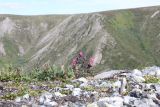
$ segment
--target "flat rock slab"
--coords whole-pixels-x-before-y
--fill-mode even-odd
[[[105,79],[112,78],[114,75],[119,74],[127,71],[125,70],[112,70],[110,71],[104,71],[101,73],[95,76],[94,75],[94,79]]]

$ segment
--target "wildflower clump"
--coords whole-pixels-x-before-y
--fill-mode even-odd
[[[72,59],[71,64],[72,68],[75,72],[76,77],[84,76],[86,73],[90,73],[91,66],[92,68],[94,64],[94,57],[92,56],[87,57],[84,53],[85,52],[81,51]]]

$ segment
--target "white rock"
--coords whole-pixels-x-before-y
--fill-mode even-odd
[[[134,88],[139,89],[141,87],[139,85],[135,85]]]
[[[145,88],[147,89],[151,89],[151,84],[145,84]]]
[[[112,84],[108,82],[103,82],[98,86],[100,87],[104,87],[111,88],[112,86]]]
[[[54,107],[58,106],[58,103],[54,101],[50,101],[52,102],[45,102],[44,105],[52,107]]]
[[[28,100],[30,96],[28,95],[30,94],[25,94],[23,97],[23,99]]]
[[[29,107],[27,105],[23,105],[20,107]]]
[[[152,67],[148,67],[142,70],[144,76],[145,75],[150,75],[158,77],[160,77],[160,67],[154,66]]]
[[[21,97],[17,97],[15,100],[16,103],[17,101],[17,103],[21,101]]]
[[[57,97],[63,97],[67,95],[64,95],[59,92],[55,92],[54,95]]]
[[[117,80],[119,81],[116,81],[113,85],[114,87],[119,88],[121,87],[121,81]]]
[[[88,97],[90,97],[90,93],[86,91],[84,93],[83,91],[83,96],[90,98]]]
[[[44,97],[40,96],[39,101],[40,104],[44,104],[44,99],[45,101]]]
[[[79,88],[74,88],[72,92],[73,97],[74,96],[78,96],[78,98],[81,94],[81,91],[83,91]]]
[[[88,104],[87,107],[98,107],[97,103],[90,103],[92,104]]]
[[[136,101],[136,98],[128,96],[124,96],[123,101],[125,104],[129,104],[129,103],[134,101],[135,99]]]
[[[133,74],[132,79],[136,82],[141,83],[145,81],[145,79],[143,77],[134,75]]]
[[[103,70],[105,71],[101,71],[103,72],[99,74],[95,76],[94,75],[94,79],[104,79],[107,78],[105,79],[113,77],[116,73],[117,74],[124,72],[126,70],[113,70],[109,71]]]
[[[51,93],[47,92],[43,93],[42,96],[43,96],[47,99],[51,99],[53,96]]]
[[[110,99],[112,100],[108,103],[113,103],[113,106],[118,107],[122,107],[123,105],[123,99],[120,97],[114,97]]]
[[[82,77],[77,80],[84,83],[85,83],[89,82],[88,81],[86,78]]]
[[[114,106],[106,102],[100,101],[102,102],[97,102],[98,106],[99,107],[114,107]]]
[[[125,96],[124,99],[124,101],[122,101],[126,104],[129,104],[130,100],[130,96]]]
[[[47,107],[44,105],[39,105],[41,106],[36,106],[38,107]],[[31,106],[34,107],[35,107],[35,106]]]
[[[105,106],[106,107],[116,107],[114,105],[104,102]],[[118,107],[118,106],[117,105],[117,107]]]
[[[123,105],[123,99],[120,97],[116,96],[114,97],[108,97],[99,99],[99,101],[107,102],[107,103],[111,105],[109,106],[118,107],[122,107]]]
[[[160,84],[155,84],[155,87],[157,91],[160,91]]]
[[[44,94],[43,92],[39,99],[40,104],[45,104],[43,103],[49,102],[52,100],[50,99],[54,96],[52,94],[48,92],[44,92]]]
[[[141,76],[142,76],[142,72],[140,70],[136,69],[135,69],[132,71],[132,75]]]
[[[126,88],[125,88],[127,84],[127,82],[126,78],[123,78],[121,81],[120,94],[122,94],[126,92]]]
[[[89,85],[87,83],[83,83],[82,84],[81,83],[79,87],[81,87],[79,88],[86,87]]]
[[[109,97],[103,97],[105,98],[100,98],[99,101],[103,101],[108,102],[109,101]]]
[[[138,99],[134,101],[134,106],[139,107],[160,107],[154,103],[152,99],[148,99],[144,98],[142,99]]]
[[[66,88],[69,88],[67,89],[73,90],[74,86],[69,84],[66,84]]]
[[[49,102],[51,102],[51,99],[44,99],[44,105],[48,105]]]

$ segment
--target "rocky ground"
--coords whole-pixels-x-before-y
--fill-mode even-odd
[[[6,99],[12,97],[12,96],[5,96],[9,93],[17,93],[17,87],[20,87],[21,84],[25,85],[27,83],[17,83],[11,82],[5,82],[1,83],[0,90],[0,96],[1,100],[0,103],[0,107],[160,107],[160,67],[155,66],[151,67],[148,67],[142,70],[135,69],[133,70],[114,70],[101,73],[93,77],[83,77],[69,81],[65,82],[56,81],[50,82],[32,82],[27,84],[25,88],[31,91],[26,91],[25,94],[17,97],[12,100],[8,100]]]

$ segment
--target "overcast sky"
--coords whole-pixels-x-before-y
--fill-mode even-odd
[[[110,10],[119,9],[131,8],[140,7],[151,6],[160,5],[160,0],[0,0],[0,14],[13,14],[28,15],[47,14],[69,14],[82,13],[86,13],[93,12]]]

